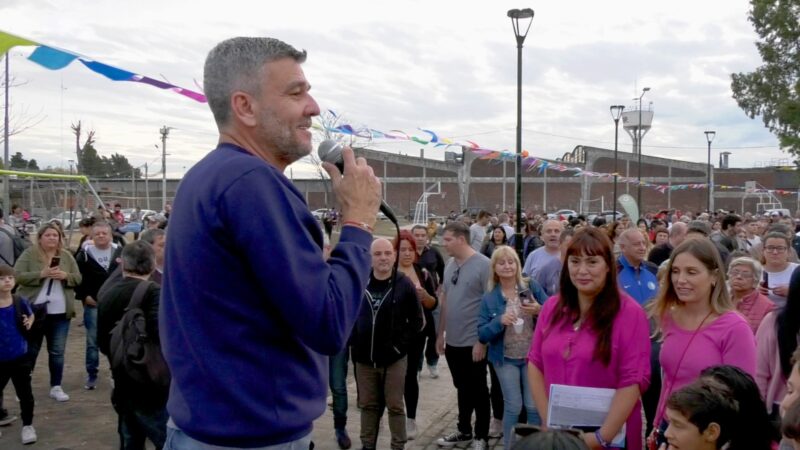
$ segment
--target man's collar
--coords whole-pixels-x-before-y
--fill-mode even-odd
[[[637,267],[633,266],[627,259],[623,254],[620,254],[619,259],[620,264],[621,264],[626,267],[630,267],[637,270],[641,267],[642,263],[641,261]]]

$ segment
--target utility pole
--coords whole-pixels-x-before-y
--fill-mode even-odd
[[[133,202],[133,207],[137,206],[137,195],[136,190],[135,171],[136,169],[132,167],[131,179],[132,181]]]
[[[4,91],[5,96],[4,99],[4,131],[3,135],[4,141],[4,151],[3,168],[8,171],[9,167],[9,139],[10,135],[9,124],[9,63],[10,54],[7,50],[5,54],[5,60]],[[5,208],[6,214],[11,214],[10,201],[10,180],[8,175],[3,176],[3,208]]]
[[[144,180],[145,184],[146,202],[146,208],[150,210],[150,196],[148,180],[148,163],[145,163],[145,176]]]
[[[167,137],[171,128],[166,126],[164,126],[160,129],[160,133],[162,138],[162,210],[166,210],[166,197],[167,199],[166,190],[167,183],[166,178],[166,143]]]

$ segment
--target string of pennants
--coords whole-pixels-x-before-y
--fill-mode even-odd
[[[486,148],[473,141],[468,140],[457,142],[450,139],[441,137],[431,129],[417,128],[426,135],[422,137],[412,135],[400,130],[391,130],[387,132],[365,127],[357,128],[350,125],[341,125],[333,127],[326,127],[316,124],[315,128],[322,129],[329,132],[370,140],[379,139],[415,142],[422,145],[430,145],[447,148],[453,146],[464,148],[477,155],[479,159],[490,160],[499,163],[503,161],[516,161],[516,153],[506,150],[498,150]],[[613,179],[615,174],[589,171],[576,167],[571,167],[559,162],[533,156],[526,150],[522,150],[522,166],[525,171],[529,172],[536,170],[541,174],[548,170],[560,172],[572,172],[575,177],[586,177],[602,179]],[[676,191],[692,189],[708,189],[708,183],[701,183],[669,185],[651,183],[630,177],[626,177],[616,174],[618,182],[651,188],[663,194],[669,191]],[[779,195],[796,195],[798,191],[793,191],[777,189],[756,189],[753,193],[769,193]],[[745,190],[744,186],[717,185],[712,183],[713,188],[719,190]],[[335,117],[335,112],[328,110]]]
[[[201,103],[207,103],[206,98],[203,94],[159,80],[100,62],[74,52],[49,46],[21,37],[0,30],[0,54],[4,54],[10,49],[16,46],[32,46],[36,47],[27,59],[49,70],[60,70],[70,65],[73,61],[77,60],[90,70],[113,81],[125,81],[136,82],[171,91],[179,94]]]

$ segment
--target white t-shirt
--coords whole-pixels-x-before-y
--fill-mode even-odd
[[[108,270],[111,261],[110,260],[112,253],[116,246],[116,244],[111,244],[108,248],[104,249],[100,249],[93,245],[87,247],[86,250],[87,252],[103,269]]]
[[[798,264],[790,262],[787,268],[780,272],[773,272],[767,271],[768,275],[768,281],[770,291],[768,297],[780,308],[786,304],[787,298],[783,296],[779,296],[773,293],[772,288],[782,285],[788,285],[790,281],[793,272],[798,266]]]
[[[473,223],[470,227],[470,245],[475,251],[480,252],[484,239],[486,235],[486,227],[482,226],[478,223]]]
[[[47,302],[47,314],[62,314],[66,313],[66,299],[64,290],[61,281],[49,278],[44,280],[42,287],[34,303],[35,304],[41,304]]]

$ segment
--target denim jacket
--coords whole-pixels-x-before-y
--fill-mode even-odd
[[[502,294],[501,286],[497,284],[494,289],[484,294],[481,304],[478,323],[478,333],[479,341],[484,344],[488,344],[488,360],[493,364],[498,365],[502,365],[504,358],[504,346],[505,326],[501,323],[501,319],[506,309],[506,301]],[[547,298],[546,294],[540,285],[535,280],[529,279],[529,288],[533,297],[540,304],[544,304]]]

